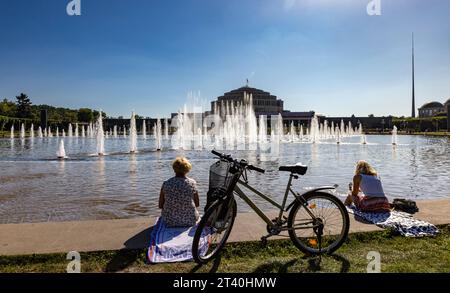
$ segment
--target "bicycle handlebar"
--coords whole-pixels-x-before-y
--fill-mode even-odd
[[[248,164],[244,165],[239,162],[238,162],[231,157],[231,155],[227,155],[222,153],[220,153],[214,150],[212,150],[212,154],[213,154],[221,158],[230,162],[235,162],[239,164],[241,166],[246,168],[250,170],[253,170],[260,173],[265,173],[265,170],[261,168],[251,165]]]
[[[261,168],[251,165],[248,165],[248,169],[251,170],[253,170],[257,172],[262,173],[264,174],[265,172],[265,170]]]

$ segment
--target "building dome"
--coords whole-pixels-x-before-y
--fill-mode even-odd
[[[439,102],[433,101],[434,102],[430,102],[425,104],[420,108],[422,109],[426,109],[439,108],[443,108],[444,106],[443,104]]]

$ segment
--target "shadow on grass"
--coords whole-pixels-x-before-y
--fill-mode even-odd
[[[212,264],[211,269],[207,272],[210,273],[216,273],[220,265],[222,258],[220,254],[219,256],[215,258]],[[189,271],[189,273],[195,273],[202,268],[206,266],[204,265],[197,264],[196,266]]]
[[[306,256],[299,258],[295,258],[285,262],[281,261],[276,261],[268,263],[263,264],[257,267],[254,271],[254,273],[288,273],[289,269],[299,262],[301,262],[305,264],[304,268],[300,271],[307,272],[320,272],[323,270],[322,265],[323,256],[317,256],[311,257]],[[340,255],[335,254],[324,257],[331,258],[341,263],[340,273],[344,273],[348,272],[350,267],[350,263],[347,259]]]
[[[133,264],[142,257],[143,253],[143,249],[148,247],[150,243],[150,238],[153,227],[149,227],[135,235],[129,239],[124,243],[125,248],[116,252],[116,253],[111,260],[106,266],[104,272],[118,272],[124,270]]]

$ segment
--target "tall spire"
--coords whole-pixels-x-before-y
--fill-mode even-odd
[[[414,118],[416,117],[415,112],[416,114],[415,107],[415,61],[414,42],[414,33],[412,33],[412,113],[411,117]]]

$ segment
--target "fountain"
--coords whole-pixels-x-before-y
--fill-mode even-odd
[[[164,127],[164,131],[165,139],[167,140],[169,137],[169,129],[168,120],[169,119],[165,118]]]
[[[11,126],[10,138],[13,139],[14,139],[14,125]]]
[[[49,138],[53,137],[52,131],[50,126],[48,129],[48,132],[47,137],[51,137]]]
[[[155,136],[156,149],[157,151],[161,151],[162,147],[162,129],[161,120],[159,119],[157,119],[157,122],[154,128]]]
[[[298,139],[295,126],[294,127],[294,122],[291,122],[290,131],[290,141],[293,142],[298,141]]]
[[[336,131],[336,143],[339,145],[341,142],[341,134],[339,128],[337,128]]]
[[[61,139],[59,145],[59,147],[57,153],[57,158],[60,159],[65,159],[67,158],[64,145],[64,141],[65,140]]]
[[[25,138],[25,127],[23,123],[22,122],[21,127],[20,138],[23,139]]]
[[[123,138],[127,138],[127,131],[126,126],[123,126]]]
[[[62,137],[65,138],[66,136],[65,130],[63,128],[62,130]]]
[[[260,143],[263,144],[267,141],[267,116],[265,115],[260,115],[259,118],[259,132],[258,134]]]
[[[147,139],[146,128],[146,123],[144,118],[142,126],[142,133],[143,139]]]
[[[56,134],[55,132],[56,137],[59,137],[59,127],[56,128]]]
[[[79,130],[78,123],[76,123],[75,128],[75,137],[78,137],[79,135]]]
[[[72,125],[73,124],[69,123],[68,130],[68,137],[72,137],[73,136],[73,132]]]
[[[393,127],[392,136],[392,143],[394,146],[398,144],[398,130],[396,126]]]
[[[309,133],[310,141],[311,143],[315,144],[320,137],[319,135],[320,133],[320,126],[317,115],[316,117],[315,115],[311,121],[311,124]]]
[[[114,125],[114,126],[113,130],[114,138],[118,138],[117,125]]]
[[[85,128],[82,124],[81,129],[81,136],[84,138],[86,136],[85,129]]]
[[[136,153],[137,151],[137,136],[136,123],[135,114],[133,111],[132,114],[130,121],[130,153]],[[124,134],[126,138],[126,129],[124,126]]]
[[[367,139],[365,134],[362,134],[361,139],[361,144],[366,145],[367,143]]]
[[[41,126],[39,126],[38,129],[38,136],[39,138],[43,138],[43,135]]]
[[[97,147],[97,152],[98,156],[103,156],[105,153],[104,138],[105,140],[104,134],[102,118],[102,113],[100,110],[100,113],[98,117],[96,127],[97,131],[96,135]]]
[[[34,125],[32,122],[30,129],[30,137],[33,138],[34,138],[35,134],[34,133]]]
[[[93,138],[94,136],[94,127],[92,121],[89,125],[89,137]]]

